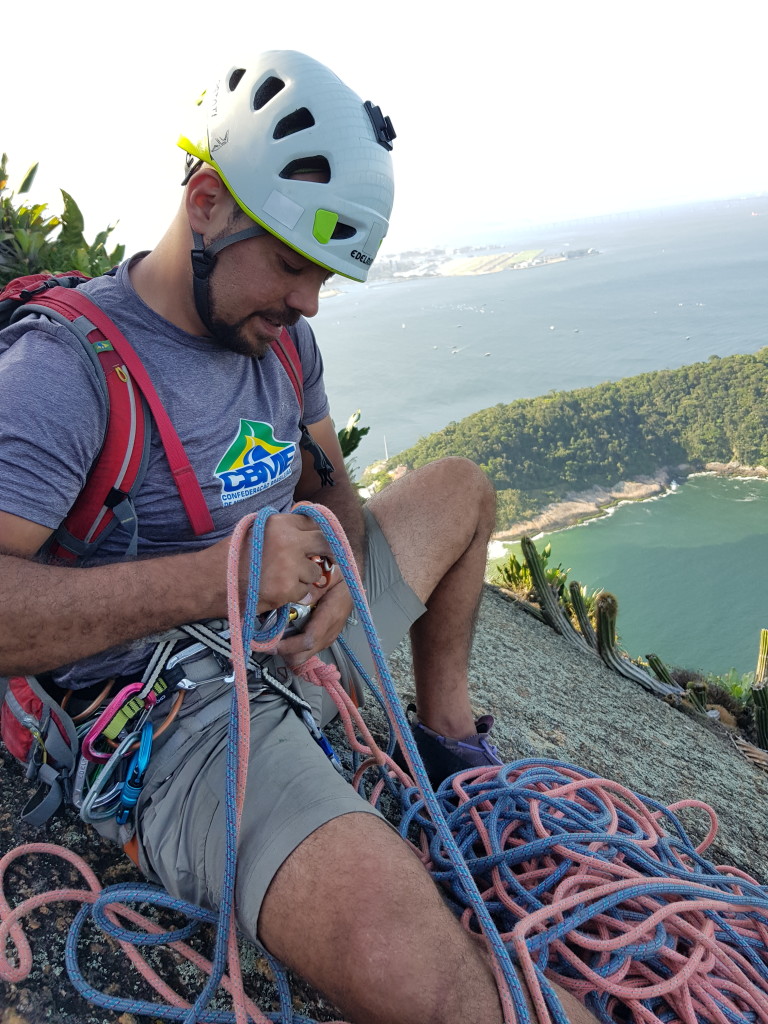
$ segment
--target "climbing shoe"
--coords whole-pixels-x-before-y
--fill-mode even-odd
[[[460,739],[449,738],[436,733],[418,721],[411,721],[411,730],[431,784],[436,790],[441,782],[454,773],[476,767],[493,766],[500,766],[504,763],[499,756],[496,747],[489,742],[490,733],[494,722],[493,716],[486,715],[475,720],[476,732]],[[405,768],[405,762],[398,747],[394,758],[401,767]],[[408,705],[408,712],[416,712],[415,705]]]

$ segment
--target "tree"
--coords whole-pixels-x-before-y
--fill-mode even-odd
[[[106,247],[107,239],[114,229],[113,225],[100,232],[91,244],[84,237],[84,219],[72,195],[61,189],[64,206],[61,216],[49,215],[47,203],[27,205],[16,197],[26,194],[31,187],[39,165],[35,163],[26,173],[16,193],[8,189],[7,154],[3,153],[0,162],[0,287],[19,276],[48,272],[52,273],[75,270],[89,276],[96,276],[107,271],[122,260],[125,246],[119,245],[108,253]]]

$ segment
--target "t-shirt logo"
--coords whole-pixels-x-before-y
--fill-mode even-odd
[[[297,447],[294,442],[285,442],[275,439],[272,426],[262,422],[241,419],[238,434],[218,464],[215,473],[222,485],[222,504],[227,506],[246,499],[264,490],[289,476]]]

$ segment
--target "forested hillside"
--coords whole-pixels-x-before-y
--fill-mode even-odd
[[[483,467],[499,492],[500,524],[570,493],[596,485],[607,486],[670,466],[736,461],[749,466],[768,465],[768,347],[753,354],[716,358],[677,369],[653,372],[585,389],[550,394],[487,408],[424,438],[389,462],[389,468],[403,464],[412,469],[446,455],[464,455]]]

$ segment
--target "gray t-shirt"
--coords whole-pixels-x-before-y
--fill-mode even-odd
[[[199,481],[214,524],[213,533],[195,537],[168,466],[157,429],[154,425],[146,475],[135,501],[139,521],[138,556],[145,557],[198,549],[230,534],[240,518],[269,504],[282,512],[290,508],[300,472],[300,412],[294,388],[274,351],[258,360],[219,348],[211,339],[191,336],[159,316],[135,294],[125,262],[114,277],[97,278],[81,287],[112,318],[134,347],[179,435]],[[75,340],[66,328],[39,317],[29,317],[0,333],[0,509],[55,530],[65,517],[79,493],[101,445],[106,425],[106,404]],[[303,365],[304,423],[317,423],[330,412],[323,384],[323,363],[309,325],[302,319],[291,332]],[[147,646],[141,643],[107,652],[56,673],[61,685],[81,687],[115,674],[134,674],[147,659]],[[122,559],[127,536],[117,529],[98,550],[98,562]]]

